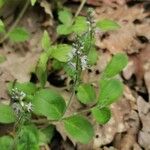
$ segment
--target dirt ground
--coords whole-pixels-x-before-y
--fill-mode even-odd
[[[99,75],[103,70],[113,54],[124,51],[129,56],[129,62],[127,67],[123,71],[119,77],[123,81],[125,88],[124,93],[121,99],[110,107],[113,113],[111,120],[106,125],[102,126],[95,123],[94,126],[96,134],[92,142],[87,145],[76,143],[68,138],[61,127],[57,124],[57,130],[48,149],[54,150],[58,150],[62,149],[67,150],[143,150],[150,150],[150,46],[149,42],[150,38],[150,0],[88,0],[79,14],[84,15],[88,7],[92,7],[95,12],[95,20],[106,18],[117,21],[122,27],[118,30],[105,33],[101,32],[96,35],[96,47],[99,55],[99,59],[96,65],[88,72],[84,72],[84,81],[94,81],[98,79]],[[0,64],[0,102],[9,103],[9,98],[6,91],[8,82],[14,80],[21,82],[31,81],[35,81],[36,79],[35,75],[31,73],[34,68],[42,50],[40,42],[44,29],[47,29],[54,43],[55,43],[61,40],[56,33],[56,25],[58,24],[57,17],[57,11],[52,0],[41,0],[33,7],[29,7],[19,22],[18,26],[24,26],[30,33],[30,41],[15,44],[7,39],[0,44],[0,54],[6,57],[6,60]],[[18,3],[5,7],[0,13],[1,18],[3,18],[8,28],[12,25],[18,14],[22,10],[22,6],[18,1]],[[66,97],[68,96],[64,89],[66,85],[59,86],[61,83],[56,75],[50,72],[47,85],[57,89]],[[80,4],[80,0],[63,0],[63,6],[70,8],[73,14],[76,12]],[[75,108],[79,109],[85,106],[81,106],[77,103],[73,103],[69,112]],[[4,126],[0,125],[0,133],[3,134]],[[61,77],[61,72],[59,74]]]

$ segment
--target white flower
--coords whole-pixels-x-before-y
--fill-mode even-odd
[[[18,115],[19,115],[20,112],[22,112],[22,106],[21,108],[20,104],[16,103],[14,103],[13,102],[12,107],[14,110],[17,116]]]
[[[20,101],[20,104],[23,108],[25,105],[23,101]]]
[[[71,52],[74,57],[75,55],[77,50],[74,48],[73,48]]]
[[[87,62],[87,56],[82,56],[81,59],[81,64],[82,70],[84,70],[88,67]]]
[[[29,103],[25,105],[28,112],[34,111],[33,110],[33,106],[31,102],[29,102]]]
[[[23,100],[26,96],[26,94],[25,93],[21,91],[20,94],[20,100]]]
[[[12,90],[11,97],[13,100],[17,100],[22,101],[26,96],[26,94],[22,91],[21,91],[16,88],[15,88],[13,89]]]

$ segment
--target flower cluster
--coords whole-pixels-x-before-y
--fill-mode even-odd
[[[89,27],[90,28],[88,28],[90,33],[94,34],[95,30],[95,25],[94,14],[94,10],[92,9],[88,9],[88,10],[87,14],[88,12],[87,17],[87,23]]]
[[[73,47],[72,51],[68,54],[68,61],[69,67],[70,65],[73,69],[77,69],[77,65],[78,65],[80,64],[80,68],[83,70],[86,70],[84,69],[88,68],[88,61],[87,57],[84,53],[83,50],[84,52],[84,41],[83,43],[79,37],[78,38],[77,36],[76,41],[77,42],[73,43]],[[77,60],[78,61],[80,62],[77,64]]]
[[[32,109],[33,107],[31,102],[27,103],[28,102],[23,101],[26,96],[26,94],[22,91],[21,91],[16,88],[14,88],[13,90],[12,88],[11,97],[11,98],[13,101],[12,107],[16,113],[18,115],[23,112],[30,112],[34,109]]]
[[[16,88],[13,88],[11,92],[11,97],[13,101],[22,101],[26,96],[26,94],[25,93],[21,91]]]

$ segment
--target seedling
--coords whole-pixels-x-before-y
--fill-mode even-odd
[[[8,91],[11,99],[10,105],[0,104],[0,123],[6,124],[10,123],[14,123],[14,130],[11,136],[5,136],[0,138],[0,143],[3,147],[3,150],[8,149],[8,147],[13,147],[19,150],[26,149],[39,150],[39,146],[49,143],[54,133],[55,126],[52,124],[58,122],[64,126],[65,131],[69,138],[81,143],[86,144],[91,141],[94,135],[94,131],[92,123],[84,116],[84,112],[91,112],[92,116],[96,122],[102,125],[107,123],[111,117],[110,105],[118,100],[121,96],[123,92],[123,85],[121,81],[116,79],[115,76],[119,74],[127,64],[128,60],[126,54],[120,53],[114,55],[104,70],[100,75],[100,79],[96,82],[99,84],[99,91],[96,95],[96,88],[90,83],[84,83],[81,76],[82,72],[89,68],[97,62],[97,53],[94,46],[95,36],[95,31],[97,29],[106,31],[118,29],[119,25],[115,22],[107,19],[99,21],[95,23],[91,9],[87,14],[87,17],[80,16],[73,20],[72,14],[67,10],[58,12],[60,23],[57,28],[58,34],[63,35],[74,34],[74,42],[70,45],[64,43],[53,45],[47,31],[44,32],[41,42],[43,50],[35,69],[35,72],[38,78],[39,84],[11,82],[9,85]],[[69,78],[73,81],[73,84],[68,87],[70,91],[70,99],[65,99],[55,90],[45,87],[47,81],[48,69],[48,64],[51,60],[53,69],[64,69]],[[71,107],[71,101],[75,98],[81,103],[88,106],[87,109],[79,111],[75,110],[73,114],[66,115],[66,111]],[[35,0],[31,2],[34,4]]]

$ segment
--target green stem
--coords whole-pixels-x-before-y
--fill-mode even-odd
[[[77,72],[75,78],[74,83],[72,87],[72,92],[69,100],[66,107],[64,115],[65,115],[66,112],[70,105],[73,98],[75,94],[75,91],[77,83],[79,78],[79,74],[81,73]],[[76,71],[80,70],[79,69],[79,60],[78,49],[76,52]]]
[[[70,115],[62,118],[61,120],[64,120],[73,116],[82,114],[88,112],[90,112],[92,108],[93,110],[94,107],[96,106],[89,108],[83,110]]]
[[[8,31],[4,36],[1,40],[0,38],[0,43],[3,43],[8,37],[10,32],[14,31],[13,30],[18,24],[20,20],[23,16],[26,10],[27,9],[30,2],[29,0],[27,0],[27,1],[19,15],[13,24]]]

